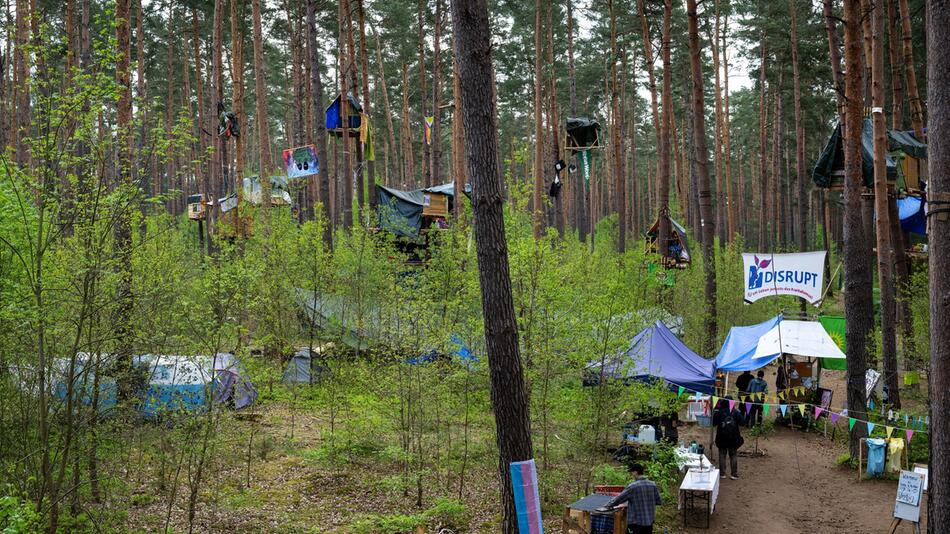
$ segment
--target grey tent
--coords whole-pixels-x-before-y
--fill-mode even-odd
[[[319,362],[319,354],[312,352],[306,347],[294,353],[287,365],[283,374],[282,382],[286,384],[314,384],[320,382],[329,369],[325,364]]]

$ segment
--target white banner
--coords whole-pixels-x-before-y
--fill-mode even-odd
[[[817,306],[822,298],[824,267],[826,251],[785,254],[767,254],[743,253],[745,288],[744,301],[752,303],[764,297],[780,295],[791,295],[799,297]]]

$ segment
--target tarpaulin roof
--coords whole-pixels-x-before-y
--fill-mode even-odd
[[[642,380],[653,377],[662,379],[671,384],[695,391],[712,394],[714,389],[715,376],[714,362],[700,356],[691,350],[670,331],[662,321],[658,321],[653,325],[643,330],[632,340],[628,349],[608,361],[604,369],[605,375],[615,378]],[[600,366],[598,362],[587,368]]]
[[[449,200],[448,211],[453,209],[455,195],[454,184],[450,182],[445,184],[417,190],[405,191],[387,187],[376,184],[376,191],[379,207],[378,212],[380,228],[405,237],[418,237],[422,227],[422,215],[426,193],[434,193],[447,195]],[[467,184],[465,193],[469,191]]]
[[[760,338],[753,356],[753,360],[759,363],[758,367],[762,367],[783,354],[814,358],[826,358],[845,359],[845,355],[827,332],[820,322],[783,320]]]
[[[601,126],[596,120],[580,117],[568,117],[566,123],[566,130],[569,137],[569,148],[586,148],[598,146],[598,139]]]
[[[901,228],[905,232],[915,233],[921,235],[926,235],[926,212],[924,200],[916,197],[908,196],[909,197],[897,199],[897,204]]]
[[[888,130],[887,134],[888,140],[888,151],[895,151],[899,150],[917,159],[927,159],[927,144],[921,142],[917,140],[912,131]]]
[[[734,372],[752,370],[760,367],[764,364],[753,361],[753,356],[761,338],[778,324],[782,319],[781,314],[761,323],[749,326],[739,326],[731,328],[723,345],[715,360],[717,370],[728,372]]]
[[[836,124],[831,137],[821,153],[812,173],[814,183],[820,187],[830,187],[833,181],[832,176],[836,171],[842,171],[844,167],[843,136],[840,119]],[[873,187],[873,126],[870,118],[865,118],[863,123],[862,140],[862,168],[865,187]],[[887,180],[895,180],[897,175],[897,166],[891,155],[886,155]]]

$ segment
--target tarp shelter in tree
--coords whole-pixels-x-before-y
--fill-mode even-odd
[[[414,239],[419,238],[422,232],[430,227],[433,223],[443,225],[448,214],[452,212],[455,200],[454,184],[452,182],[436,186],[409,191],[404,191],[376,184],[376,190],[378,205],[378,227],[400,236]],[[466,195],[470,190],[466,184]]]
[[[887,134],[888,142],[888,148],[897,165],[898,177],[898,187],[912,194],[919,194],[924,190],[928,178],[927,145],[917,140],[912,132],[889,130]]]
[[[360,103],[351,93],[347,93],[347,99],[349,106],[347,109],[347,118],[348,136],[353,137],[359,136],[362,123],[362,113],[363,109]],[[339,95],[325,111],[327,130],[338,136],[342,136],[343,129],[343,125],[341,109],[341,99]]]
[[[467,346],[459,335],[453,334],[450,338],[448,346],[449,351],[446,355],[434,349],[422,355],[405,360],[407,364],[414,365],[429,363],[444,359],[455,360],[455,359],[468,365],[472,363],[478,363],[479,359]]]
[[[669,263],[667,267],[685,268],[689,266],[691,262],[691,257],[689,252],[686,231],[684,227],[670,217],[671,232],[670,241],[668,247],[668,252],[664,257]],[[646,233],[646,253],[659,254],[658,242],[659,238],[659,217]]]
[[[813,180],[816,186],[824,188],[841,189],[844,183],[844,159],[842,126],[839,119],[836,124],[831,137],[821,153],[812,173]],[[864,187],[873,188],[873,126],[870,118],[865,118],[863,123],[862,138],[862,166]],[[897,165],[891,155],[886,155],[887,181],[895,184],[898,176]]]
[[[315,351],[311,352],[309,348],[304,348],[295,352],[285,368],[282,378],[282,382],[286,384],[316,384],[320,382],[325,374],[329,372],[329,368],[325,364],[320,361],[320,355]]]
[[[370,303],[357,303],[341,296],[316,292],[298,288],[296,292],[297,302],[301,309],[304,322],[318,334],[321,342],[339,343],[353,350],[369,350],[371,345],[388,338],[384,326],[382,314],[378,307]]]
[[[292,205],[292,198],[289,191],[288,178],[281,176],[270,176],[271,192],[271,202],[272,206],[287,206]],[[263,197],[262,192],[262,186],[258,176],[250,176],[243,179],[243,194],[242,199],[254,205],[260,205]],[[222,213],[226,213],[237,206],[237,194],[233,193],[218,200]]]
[[[671,332],[662,321],[658,321],[653,325],[643,330],[632,340],[627,350],[607,359],[603,371],[605,377],[612,379],[621,379],[626,382],[661,379],[673,386],[680,386],[692,391],[713,394],[715,382],[715,367],[713,361],[705,359],[691,350]],[[587,370],[587,376],[596,379],[600,376],[600,361],[589,363]]]
[[[225,352],[212,356],[146,355],[136,356],[133,360],[133,365],[144,377],[144,389],[140,392],[141,402],[139,410],[145,417],[154,417],[171,412],[185,411],[198,412],[206,410],[209,406],[209,394],[212,405],[229,404],[239,410],[250,405],[256,400],[258,393],[239,361],[232,355]]]
[[[599,136],[601,126],[597,121],[592,119],[579,117],[568,117],[566,124],[566,130],[568,138],[568,148],[576,152],[590,149],[601,148]]]

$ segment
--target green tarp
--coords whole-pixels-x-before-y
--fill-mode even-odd
[[[887,132],[888,140],[888,150],[892,152],[901,151],[908,155],[918,159],[927,159],[927,145],[918,141],[912,132],[908,132],[895,130],[890,130]]]
[[[820,316],[819,321],[831,337],[842,351],[846,352],[845,335],[845,321],[844,317],[836,316]],[[840,359],[823,358],[819,360],[822,369],[839,370],[847,370],[846,360]]]
[[[812,175],[814,183],[819,187],[827,188],[833,185],[833,174],[844,169],[843,135],[840,121],[838,121],[830,139],[822,151],[820,156],[814,167]],[[870,118],[865,118],[862,133],[862,166],[864,183],[865,187],[873,187],[873,126]],[[897,179],[897,166],[894,160],[890,155],[886,155],[887,178],[892,181]]]

